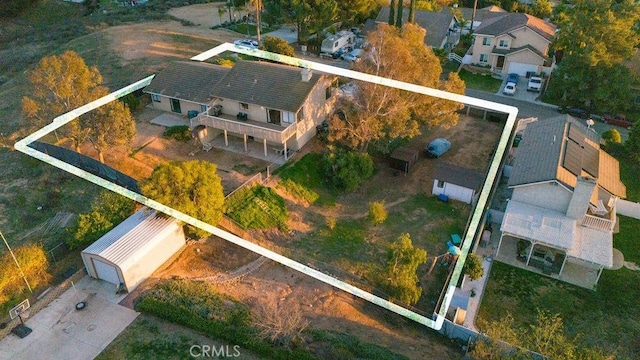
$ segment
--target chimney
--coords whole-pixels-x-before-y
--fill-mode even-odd
[[[304,68],[301,72],[301,78],[303,82],[308,82],[310,81],[312,76],[312,72],[310,69],[306,68]]]
[[[566,212],[566,216],[577,220],[581,221],[586,213],[592,195],[596,184],[595,179],[587,177],[578,176],[576,184]]]

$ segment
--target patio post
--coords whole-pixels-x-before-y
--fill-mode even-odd
[[[531,247],[527,256],[527,260],[526,265],[529,266],[530,257],[531,257],[535,243],[532,241],[530,241]]]
[[[558,275],[560,279],[561,276],[568,256],[565,251],[565,255],[560,271]]]
[[[225,146],[227,147],[229,146],[228,143],[227,131],[225,128],[224,133]]]
[[[266,157],[268,156],[267,149],[267,140],[265,139],[263,139],[264,155]]]
[[[501,242],[503,238],[504,234],[505,233],[501,232],[499,240],[498,246],[496,250],[495,258],[499,257],[498,256],[499,250],[500,250]]]
[[[287,144],[285,140],[284,145],[284,156],[286,162],[288,160],[287,151]]]
[[[244,145],[244,149],[245,153],[248,152],[247,143],[247,135],[245,134],[243,134]]]
[[[600,266],[600,268],[598,272],[598,273],[594,286],[597,285],[598,282],[601,275],[603,271],[604,266]]]

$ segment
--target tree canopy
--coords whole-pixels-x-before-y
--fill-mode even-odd
[[[45,251],[41,245],[30,244],[20,246],[14,249],[14,253],[17,261],[24,275],[24,278],[18,269],[13,258],[9,252],[5,252],[0,258],[0,268],[2,271],[0,274],[0,303],[5,303],[18,295],[27,289],[27,287],[24,279],[25,277],[32,289],[47,283],[52,278],[48,271],[49,265]]]
[[[22,100],[22,108],[24,116],[32,122],[32,126],[39,127],[57,116],[86,104],[108,94],[109,90],[105,87],[101,86],[102,78],[97,68],[87,66],[83,58],[71,51],[67,51],[58,56],[52,56],[43,58],[38,65],[28,76],[32,86],[30,96],[25,96]],[[89,139],[97,151],[100,161],[104,162],[103,152],[109,147],[129,144],[135,135],[135,122],[128,107],[119,101],[115,100],[71,122],[61,129],[63,135],[71,140],[76,151],[80,152],[80,146]]]
[[[382,139],[391,140],[400,137],[413,137],[420,134],[420,126],[451,126],[457,123],[458,116],[456,112],[461,106],[460,104],[372,83],[357,81],[358,90],[352,99],[344,99],[340,105],[341,109],[330,121],[329,141],[339,141],[348,147],[366,150],[370,142]],[[401,30],[385,24],[380,24],[375,32],[370,33],[368,37],[370,48],[354,66],[357,71],[461,94],[465,92],[464,82],[453,72],[449,74],[448,80],[440,80],[442,68],[438,59],[430,48],[424,45],[425,30],[413,24],[405,24]]]
[[[482,263],[476,254],[469,253],[466,259],[463,270],[466,275],[468,275],[471,280],[476,280],[482,277],[484,273],[484,270],[482,266]]]
[[[224,194],[220,177],[216,174],[217,166],[209,162],[197,160],[182,162],[173,162],[158,166],[153,172],[150,178],[141,183],[141,190],[144,195],[184,213],[214,226],[218,224],[224,212]],[[190,232],[199,237],[206,237],[209,233],[197,228],[189,227]]]
[[[414,247],[409,234],[403,233],[395,242],[391,244],[388,254],[388,259],[385,274],[387,278],[385,282],[387,286],[387,290],[393,300],[399,300],[410,305],[415,304],[419,299],[422,293],[422,289],[419,285],[419,279],[417,275],[417,270],[418,266],[426,262],[427,254],[425,250]]]
[[[610,66],[631,58],[635,53],[635,49],[640,42],[640,33],[636,27],[640,17],[640,3],[633,0],[573,0],[571,6],[564,7],[563,13],[558,15],[556,20],[559,28],[555,45],[556,49],[563,50],[566,55],[573,55],[582,60],[581,62],[591,67],[601,64]]]
[[[261,45],[262,49],[267,51],[276,53],[288,56],[294,57],[295,55],[293,47],[284,39],[270,36],[266,35],[264,38]]]
[[[263,0],[264,7],[268,14],[265,20],[275,22],[291,23],[295,26],[298,32],[298,42],[306,42],[310,35],[320,32],[332,24],[336,19],[338,11],[338,5],[336,0]]]

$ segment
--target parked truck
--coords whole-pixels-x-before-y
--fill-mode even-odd
[[[356,43],[356,36],[353,32],[349,31],[341,31],[337,33],[328,37],[322,41],[321,48],[321,53],[333,54],[347,47],[353,48]]]

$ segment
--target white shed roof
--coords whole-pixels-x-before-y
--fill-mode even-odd
[[[593,263],[601,265],[608,268],[612,267],[613,263],[613,237],[610,232],[578,226],[577,231],[577,235],[572,248],[567,253],[567,255]]]
[[[174,231],[181,226],[173,217],[157,216],[157,211],[144,207],[125,220],[84,250],[83,253],[94,254],[99,256],[106,260],[118,265],[122,264],[149,245],[150,241],[159,235],[168,231]]]

